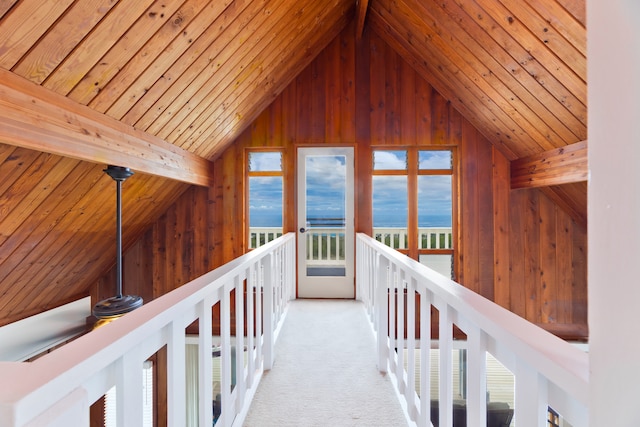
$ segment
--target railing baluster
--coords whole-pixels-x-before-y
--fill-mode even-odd
[[[487,394],[486,373],[486,334],[478,328],[467,330],[468,337],[467,360],[468,373],[467,394],[467,418],[471,420],[478,420],[478,425],[482,426],[486,425],[486,409],[487,403],[486,398]]]
[[[377,312],[376,315],[377,327],[376,325],[378,354],[377,367],[380,372],[387,372],[387,367],[389,355],[388,342],[389,331],[388,326],[388,322],[389,313],[388,306],[390,282],[389,260],[381,256],[377,256],[377,266],[376,285],[377,289],[376,296],[377,303],[375,308]]]
[[[397,285],[397,266],[391,262],[389,271],[390,281],[388,291],[388,303],[389,307],[388,320],[389,353],[388,354],[391,372],[395,371],[397,360],[397,328],[396,323],[397,317],[396,312],[398,292]]]
[[[415,421],[418,414],[416,405],[415,394],[416,387],[415,370],[415,347],[416,339],[415,316],[415,298],[416,280],[414,277],[410,277],[407,283],[406,301],[407,325],[407,385],[405,393],[408,405],[409,416],[411,420]]]
[[[244,277],[238,275],[234,277],[235,299],[235,317],[236,321],[235,330],[235,364],[236,368],[235,377],[236,381],[235,383],[237,400],[236,407],[243,408],[246,389],[244,355],[244,325],[245,313],[244,308],[245,302],[244,281]]]
[[[222,427],[230,426],[233,420],[232,414],[235,413],[231,404],[231,385],[232,387],[231,376],[231,328],[230,291],[232,287],[226,282],[223,287],[223,292],[220,302],[220,309],[221,359],[221,386],[222,412],[219,421]]]
[[[255,363],[255,352],[254,347],[255,343],[254,336],[255,332],[254,328],[255,320],[254,302],[255,282],[255,270],[253,262],[249,267],[247,271],[246,311],[247,315],[247,356],[248,360],[247,373],[247,387],[251,388],[253,385],[256,366]]]
[[[177,427],[184,426],[186,415],[186,403],[185,399],[186,393],[185,362],[185,330],[180,318],[173,320],[168,329],[169,336],[167,348],[167,371],[168,393],[167,400],[168,410],[168,427]]]
[[[453,402],[452,379],[452,352],[453,348],[452,343],[452,315],[447,304],[444,303],[439,306],[439,397],[439,425],[443,427],[451,427],[453,422]]]
[[[199,421],[200,425],[212,425],[212,406],[213,397],[211,384],[212,380],[212,314],[211,307],[213,304],[213,298],[209,297],[199,303],[197,308],[199,320],[199,329],[198,344],[199,356],[198,360],[199,368],[198,394],[199,398]],[[223,327],[221,333],[223,341],[223,353],[227,331]]]
[[[431,398],[432,400],[430,383],[431,377],[431,310],[432,298],[429,292],[424,287],[420,293],[420,373],[420,411],[419,426],[430,426]]]
[[[264,349],[264,369],[272,369],[274,360],[273,313],[273,256],[271,255],[265,257],[263,266],[264,268],[264,302],[264,341],[263,345]]]
[[[515,414],[515,424],[519,427],[535,427],[543,425],[546,421],[547,405],[547,391],[546,380],[543,379],[538,372],[521,359],[517,360],[515,380],[515,403],[516,407]]]
[[[398,274],[398,284],[396,296],[397,306],[397,316],[396,325],[397,329],[396,338],[396,346],[395,344],[397,361],[396,370],[396,376],[398,379],[398,384],[400,393],[407,394],[406,386],[406,382],[404,374],[405,368],[404,369],[405,327],[405,306],[406,302],[404,288],[405,290],[405,273],[404,269],[401,269]]]
[[[121,357],[117,368],[116,391],[116,425],[119,427],[138,427],[142,422],[143,415],[142,410],[143,368],[142,363],[137,352],[133,351],[125,354]]]

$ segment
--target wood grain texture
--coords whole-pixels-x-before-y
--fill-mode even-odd
[[[587,141],[577,143],[518,159],[511,163],[511,189],[545,187],[580,182],[586,182],[588,178],[588,156]]]
[[[4,70],[0,69],[0,142],[95,163],[123,165],[144,173],[167,177],[199,185],[210,185],[212,181],[211,172],[212,165],[209,161],[172,145],[158,138],[100,114],[89,108],[77,104],[62,96],[43,88]]]
[[[356,3],[356,35],[357,38],[361,38],[363,33],[366,17],[366,12],[367,14],[369,0],[357,0]]]
[[[284,152],[284,194],[295,194],[295,149],[308,145],[352,145],[356,139],[356,229],[371,233],[371,148],[380,148],[443,145],[455,148],[459,165],[454,182],[458,190],[456,223],[460,230],[456,237],[457,253],[455,264],[458,280],[467,287],[497,302],[506,308],[564,337],[585,338],[586,254],[585,230],[562,209],[537,189],[511,191],[509,160],[465,119],[382,39],[366,30],[361,40],[356,42],[353,28],[346,28],[273,102],[216,161],[217,184],[209,189],[190,189],[165,214],[143,238],[144,243],[134,245],[126,257],[139,257],[138,245],[153,247],[152,263],[127,261],[128,268],[148,268],[147,273],[127,272],[132,277],[149,277],[156,297],[184,283],[206,268],[218,266],[246,251],[246,184],[244,169],[247,150],[278,149]],[[285,196],[284,231],[296,231],[295,202],[292,197]],[[356,101],[344,103],[343,96]],[[342,60],[351,55],[355,60]],[[204,251],[196,257],[195,250]]]
[[[128,186],[126,239],[132,259],[150,257],[154,260],[129,261],[128,268],[150,270],[131,281],[153,287],[152,296],[164,293],[196,272],[222,263],[244,251],[243,159],[247,148],[269,147],[284,150],[286,194],[294,194],[295,148],[308,143],[356,146],[358,231],[371,231],[371,147],[455,146],[462,167],[453,181],[461,197],[455,200],[459,223],[457,272],[469,287],[534,320],[568,331],[574,325],[586,325],[586,181],[522,190],[504,190],[508,162],[567,147],[587,138],[585,0],[369,0],[365,17],[352,0],[313,1],[309,0],[144,0],[132,3],[97,0],[9,0],[0,4],[0,81],[26,81],[0,97],[0,192],[0,320],[6,322],[85,294],[113,264],[111,183],[96,163],[124,163],[140,172]],[[189,187],[172,179],[208,185],[194,192],[170,213],[167,209]],[[547,252],[554,244],[567,252],[554,262]],[[294,212],[295,197],[285,196],[286,212]],[[293,215],[287,215],[285,229],[295,230]],[[194,173],[189,157],[207,172]],[[366,21],[358,37],[358,16]],[[178,258],[166,259],[166,250],[173,251]]]

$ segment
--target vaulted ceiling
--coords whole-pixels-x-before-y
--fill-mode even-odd
[[[132,168],[143,173],[128,189],[123,208],[129,216],[125,245],[141,233],[190,184],[205,184],[211,181],[210,164],[309,63],[312,59],[355,18],[359,33],[363,25],[380,36],[409,62],[511,161],[563,148],[587,139],[586,108],[586,40],[584,0],[295,0],[6,0],[0,3],[0,325],[43,309],[51,301],[62,303],[86,292],[88,284],[112,265],[114,257],[104,257],[113,250],[113,182],[101,172],[105,165],[126,157]],[[562,206],[586,222],[586,184],[582,182],[544,188]]]

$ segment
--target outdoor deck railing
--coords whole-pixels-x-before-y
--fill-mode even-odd
[[[418,249],[449,249],[453,248],[452,227],[422,227],[418,229]],[[373,227],[373,238],[394,249],[405,249],[408,247],[407,238],[407,229],[400,227]]]
[[[344,234],[336,232],[335,228],[314,227],[307,230],[307,257],[311,264],[321,264],[328,261],[344,259]],[[452,227],[420,227],[418,231],[418,249],[451,249],[453,245]],[[402,227],[373,227],[373,238],[395,249],[407,249],[407,229]],[[249,233],[249,244],[251,248],[257,248],[273,240],[282,235],[282,227],[251,227]]]
[[[430,426],[432,400],[438,402],[439,426],[451,426],[453,421],[452,349],[454,349],[453,324],[466,333],[466,342],[460,343],[467,349],[466,418],[470,426],[487,426],[487,354],[490,354],[512,372],[515,378],[515,399],[514,418],[516,427],[547,426],[547,410],[551,407],[573,426],[588,426],[588,358],[586,353],[436,272],[363,234],[357,234],[356,257],[357,298],[363,301],[377,334],[378,369],[392,374],[410,417],[419,426]],[[430,305],[439,311],[439,383],[437,395],[431,396],[430,377],[430,362],[432,342]],[[416,319],[419,326],[419,338],[416,329]]]
[[[116,387],[117,426],[138,427],[142,425],[142,406],[143,363],[165,345],[167,349],[167,410],[168,426],[183,427],[186,419],[185,378],[185,328],[197,319],[200,329],[198,350],[199,378],[212,378],[212,306],[220,303],[221,415],[216,424],[222,426],[241,425],[263,371],[272,367],[274,342],[288,302],[295,294],[295,234],[288,234],[188,283],[109,324],[93,331],[66,345],[32,362],[0,362],[0,376],[4,385],[0,390],[0,427],[31,426],[89,426],[89,407],[114,386]],[[210,427],[213,423],[213,403],[212,381],[199,381],[198,425]],[[231,293],[235,294],[235,331],[248,331],[243,338],[246,351],[235,351],[236,372],[232,374]]]

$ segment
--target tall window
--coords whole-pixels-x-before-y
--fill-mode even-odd
[[[382,242],[418,260],[422,263],[453,279],[453,258],[454,252],[453,225],[453,174],[454,154],[452,149],[424,149],[414,147],[406,149],[373,150],[373,237]]]
[[[278,151],[253,151],[248,153],[248,222],[249,227],[248,234],[248,245],[251,249],[256,248],[282,235],[283,227],[283,180],[282,153]]]

